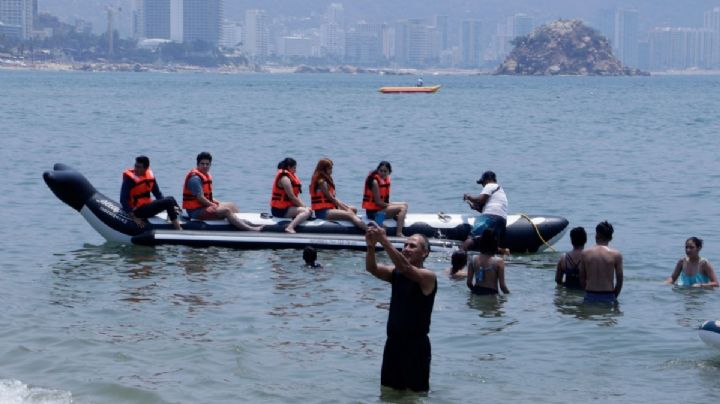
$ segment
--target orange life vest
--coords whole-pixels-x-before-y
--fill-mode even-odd
[[[311,197],[311,209],[313,210],[332,209],[336,207],[335,203],[330,200],[326,198],[325,194],[317,183],[311,183],[310,195]],[[328,185],[328,191],[330,195],[335,196],[335,189],[334,184],[326,182]]]
[[[183,198],[182,209],[192,210],[204,207],[191,191],[189,187],[189,181],[192,176],[196,175],[202,180],[202,189],[204,197],[214,203],[212,191],[212,175],[209,173],[205,174],[195,168],[186,175],[183,188]]]
[[[382,210],[384,208],[376,204],[374,200],[371,184],[373,180],[377,181],[379,188],[379,192],[381,200],[386,203],[389,203],[390,189],[391,181],[388,175],[384,181],[382,178],[377,172],[373,171],[367,177],[365,182],[362,208],[369,210]]]
[[[301,192],[301,183],[298,177],[293,173],[288,170],[283,169],[279,169],[276,174],[273,184],[270,205],[275,208],[284,209],[295,206],[279,183],[282,177],[286,176],[290,179],[293,193],[297,197]]]
[[[153,172],[148,168],[143,176],[137,176],[133,168],[130,168],[123,172],[123,176],[129,178],[134,183],[129,193],[129,200],[128,202],[131,208],[134,209],[152,202],[151,192],[155,185],[155,178]]]

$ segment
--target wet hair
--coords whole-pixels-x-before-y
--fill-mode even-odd
[[[144,155],[140,155],[135,158],[135,162],[139,164],[143,165],[143,167],[147,169],[150,165],[150,162],[148,157]]]
[[[387,168],[389,173],[392,173],[392,167],[390,162],[386,161],[381,161],[378,165],[375,171],[379,171],[382,167],[386,167]]]
[[[495,255],[498,250],[498,242],[496,237],[494,233],[491,229],[485,229],[480,237],[475,238],[474,243],[475,247],[480,253],[488,255]]]
[[[303,251],[303,259],[307,265],[314,265],[317,259],[317,251],[311,246],[306,246]]]
[[[467,263],[467,253],[463,250],[455,250],[451,256],[451,260],[452,272],[454,273],[458,271],[464,267]]]
[[[687,243],[687,242],[692,241],[696,247],[697,247],[698,251],[702,249],[703,244],[703,240],[697,237],[693,237],[695,236],[688,238],[686,241],[686,245]]]
[[[587,240],[587,233],[583,227],[576,227],[571,230],[570,235],[571,242],[573,247],[577,248],[582,247],[586,244]]]
[[[287,170],[298,165],[295,159],[288,157],[286,157],[286,158],[280,161],[277,166],[278,169],[282,169]]]
[[[328,173],[329,169],[333,167],[333,163],[331,159],[327,158],[323,158],[318,161],[315,170],[312,176],[311,183],[310,187],[311,191],[317,191],[318,181],[322,179],[330,186],[334,186],[334,182],[331,175]]]
[[[607,221],[604,221],[599,223],[596,227],[596,237],[597,237],[605,241],[611,241],[613,236],[614,230],[613,226]]]
[[[196,163],[198,164],[203,160],[209,160],[209,162],[212,162],[212,155],[208,152],[202,152],[198,154],[196,158]]]

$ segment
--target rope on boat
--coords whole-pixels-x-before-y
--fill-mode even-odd
[[[548,247],[552,252],[556,252],[555,248],[550,245],[542,236],[536,224],[532,222],[531,218],[526,214],[522,213],[521,212],[520,216],[526,219],[533,227],[537,235],[544,245]]]

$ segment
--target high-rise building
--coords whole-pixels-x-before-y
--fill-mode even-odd
[[[434,47],[436,30],[432,27],[425,24],[423,20],[419,19],[406,20],[398,21],[395,26],[395,60],[398,64],[417,67],[425,66],[432,63],[439,56],[433,51],[437,48]]]
[[[222,33],[221,37],[220,44],[221,45],[227,48],[235,48],[241,41],[241,26],[238,22],[227,20],[223,22],[222,29]]]
[[[637,10],[618,9],[615,15],[615,32],[613,44],[614,53],[625,66],[636,67],[638,62],[638,40],[639,26],[638,24],[639,14]]]
[[[614,44],[615,36],[615,18],[616,10],[612,9],[601,9],[597,14],[595,18],[595,22],[593,24],[594,28],[598,30],[608,41],[611,45]]]
[[[24,40],[31,38],[33,30],[33,24],[34,18],[33,9],[36,4],[33,0],[0,0],[0,29],[4,34]]]
[[[654,28],[649,34],[650,68],[656,70],[702,68],[707,68],[711,64],[709,59],[712,40],[712,31],[705,29],[670,27]]]
[[[342,4],[336,3],[331,3],[328,7],[324,17],[324,22],[321,26],[320,40],[322,51],[325,56],[340,57],[344,55],[345,38],[344,11]]]
[[[143,37],[147,38],[170,39],[171,26],[170,11],[170,0],[143,0]]]
[[[711,36],[711,43],[709,44],[710,50],[710,63],[711,67],[716,68],[720,67],[720,7],[714,7],[714,8],[704,13],[704,21],[703,28],[709,31]]]
[[[220,41],[222,29],[222,24],[224,12],[224,4],[223,0],[184,0],[182,13],[183,23],[183,42],[187,42],[202,41],[214,45],[218,45]]]
[[[183,18],[184,0],[134,0],[132,14],[132,33],[135,38],[169,39],[178,42],[183,42],[183,27],[184,23]]]
[[[466,67],[476,67],[480,65],[483,50],[482,41],[482,34],[481,30],[482,26],[480,20],[470,19],[462,20],[461,27],[461,47],[462,53],[461,64]]]
[[[528,34],[532,31],[534,27],[534,23],[533,18],[523,13],[519,13],[507,18],[507,25],[508,35],[513,39],[520,36],[524,36]]]
[[[439,37],[439,48],[441,52],[449,48],[449,37],[448,35],[449,31],[449,27],[448,23],[449,19],[448,16],[436,16],[435,20],[435,24]]]
[[[245,51],[251,58],[262,58],[268,56],[269,46],[269,32],[265,10],[251,9],[246,11],[245,18],[245,27],[243,33],[243,43]]]
[[[353,30],[346,33],[345,38],[346,42],[345,47],[345,62],[352,64],[364,66],[374,66],[378,65],[382,57],[381,48],[381,43],[376,33],[357,30]]]

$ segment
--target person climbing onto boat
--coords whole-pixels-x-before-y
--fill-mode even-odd
[[[212,155],[208,152],[200,152],[196,158],[196,167],[188,172],[185,178],[183,188],[183,202],[182,206],[187,212],[190,218],[196,220],[220,220],[227,219],[232,225],[241,230],[250,231],[261,231],[265,226],[256,226],[244,220],[238,218],[234,213],[239,213],[239,209],[234,203],[228,202],[221,202],[214,199],[212,190],[213,178],[209,171],[212,163]]]
[[[183,230],[178,220],[178,213],[179,207],[176,201],[172,196],[164,197],[158,186],[157,181],[150,167],[150,159],[146,156],[142,155],[136,157],[134,167],[128,169],[123,172],[123,178],[120,195],[120,199],[123,209],[128,215],[140,228],[144,227],[147,219],[165,210],[169,219],[176,230]],[[156,199],[152,200],[151,193]]]
[[[669,284],[676,284],[681,286],[704,287],[718,287],[718,280],[712,266],[709,261],[699,255],[703,245],[703,240],[696,237],[689,237],[685,243],[685,250],[686,256],[678,261],[672,274],[665,282]]]
[[[273,182],[271,199],[270,203],[272,216],[280,218],[291,218],[293,219],[285,229],[285,232],[292,233],[296,233],[295,227],[309,218],[312,212],[303,202],[299,197],[301,191],[301,182],[296,175],[297,163],[293,158],[287,157],[278,163],[276,175]]]
[[[334,181],[332,177],[333,163],[331,159],[327,158],[323,158],[318,161],[310,185],[311,208],[315,213],[315,217],[319,219],[334,220],[344,220],[351,221],[355,226],[363,231],[367,231],[367,226],[357,215],[357,209],[344,203],[336,197]]]
[[[366,211],[367,218],[376,222],[377,224],[382,225],[385,218],[392,219],[394,217],[397,223],[396,236],[403,236],[403,228],[409,205],[405,202],[390,202],[390,192],[392,167],[388,161],[381,161],[375,170],[369,173],[365,180],[362,206]]]
[[[469,194],[463,194],[463,200],[467,202],[472,209],[479,211],[482,214],[475,219],[474,226],[463,246],[466,251],[474,245],[474,239],[480,237],[483,233],[485,229],[492,229],[498,241],[498,245],[502,248],[504,240],[507,220],[508,200],[505,191],[497,182],[496,174],[492,171],[485,171],[476,183],[484,186],[479,196],[473,196]]]
[[[587,235],[584,227],[575,227],[570,232],[571,243],[574,249],[562,255],[557,264],[555,280],[558,285],[573,289],[581,289],[579,277],[579,269],[582,256],[582,252],[587,241]]]
[[[475,248],[481,253],[471,259],[468,264],[466,282],[467,286],[473,294],[482,295],[498,295],[498,288],[505,294],[509,294],[510,292],[505,283],[505,264],[503,259],[495,256],[498,250],[497,240],[492,229],[485,229],[481,236],[475,239],[476,244]]]
[[[620,252],[609,247],[614,231],[613,227],[608,221],[603,221],[596,226],[596,245],[586,249],[582,252],[579,275],[581,287],[585,290],[584,303],[615,303],[622,289],[624,277],[623,272],[623,258]]]

